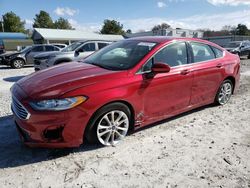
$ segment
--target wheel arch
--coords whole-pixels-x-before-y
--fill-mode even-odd
[[[92,121],[99,110],[100,110],[104,107],[111,104],[116,103],[120,103],[126,105],[129,109],[131,113],[131,120],[129,130],[133,130],[134,129],[135,119],[135,111],[133,106],[128,101],[122,100],[115,100],[104,104],[104,105],[101,106],[97,109],[95,111],[91,116],[89,119],[87,124],[84,130],[83,135],[83,137],[84,141],[86,137],[86,133],[88,130],[89,126],[93,123]]]
[[[11,62],[15,61],[16,60],[22,60],[26,66],[26,59],[21,57],[16,57],[12,59]]]
[[[232,82],[233,86],[233,93],[234,95],[235,83],[236,82],[234,77],[233,76],[229,76],[227,77],[222,81],[229,80]]]

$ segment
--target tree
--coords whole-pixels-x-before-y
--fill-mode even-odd
[[[125,33],[123,29],[123,25],[119,22],[115,20],[110,20],[106,19],[105,21],[104,19],[104,26],[103,24],[101,31],[99,31],[103,34],[119,34],[121,35]]]
[[[171,26],[170,25],[166,23],[161,23],[163,24],[155,25],[152,29],[153,33],[155,31],[171,28]]]
[[[249,33],[249,31],[246,25],[242,24],[238,24],[237,28],[236,29],[236,34],[239,35],[248,35]]]
[[[126,30],[126,32],[127,33],[131,34],[133,32],[131,31],[133,30],[130,29]]]
[[[73,29],[71,25],[68,20],[61,17],[59,19],[54,22],[54,28],[59,29]]]
[[[49,14],[49,13],[46,12],[42,10],[41,9],[40,13],[35,15],[33,27],[36,28],[53,28],[54,26],[52,19]]]
[[[23,21],[21,21],[20,17],[15,14],[15,13],[11,11],[12,12],[7,12],[7,13],[3,15],[4,31],[7,32],[24,32],[25,30],[24,26],[25,22]]]

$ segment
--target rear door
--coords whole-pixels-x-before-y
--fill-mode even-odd
[[[191,100],[190,104],[193,106],[194,105],[200,105],[213,101],[218,88],[223,78],[224,67],[223,64],[224,64],[223,53],[221,50],[203,43],[195,42],[191,42],[190,41],[189,46],[193,55],[192,68],[192,69],[194,76],[193,84],[192,89]]]

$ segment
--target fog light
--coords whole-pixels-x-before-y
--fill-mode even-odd
[[[44,138],[48,140],[49,141],[59,141],[63,140],[62,133],[62,132],[64,128],[65,127],[61,126],[53,127],[55,126],[47,128],[44,132]]]

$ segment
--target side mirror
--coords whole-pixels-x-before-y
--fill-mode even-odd
[[[165,73],[169,72],[171,68],[170,67],[169,65],[164,63],[158,62],[159,63],[155,63],[152,67],[152,72],[157,73]]]

